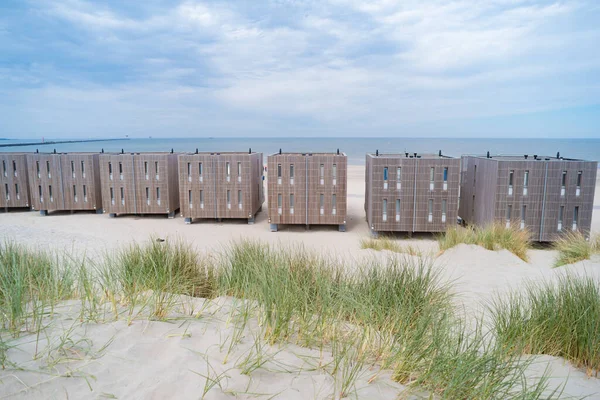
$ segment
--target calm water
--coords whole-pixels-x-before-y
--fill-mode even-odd
[[[193,152],[197,148],[201,151],[247,151],[250,147],[254,151],[269,154],[277,152],[280,148],[285,152],[333,152],[339,149],[347,154],[350,165],[364,165],[365,152],[399,152],[436,153],[440,150],[447,155],[459,156],[463,154],[485,154],[488,150],[493,154],[532,154],[555,156],[559,151],[563,157],[597,160],[600,156],[600,139],[500,139],[400,138],[217,138],[213,139],[203,138],[173,138],[171,139],[132,139],[125,141],[81,143],[15,147],[0,147],[0,151],[34,151],[38,149],[45,152],[56,150],[60,152],[91,151],[99,151],[103,148],[107,152],[114,152],[123,149],[127,152],[160,151]],[[0,143],[9,143],[23,142],[27,140],[7,140]]]

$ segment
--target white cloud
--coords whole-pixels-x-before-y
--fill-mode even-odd
[[[66,20],[89,29],[106,29],[139,27],[140,25],[137,21],[120,17],[110,11],[96,8],[95,6],[79,0],[66,0],[63,2],[48,2],[49,8],[47,11]]]
[[[228,23],[235,19],[234,15],[225,8],[213,8],[201,3],[187,2],[176,7],[174,14],[178,20],[185,21],[203,28],[218,27]]]
[[[592,2],[494,0],[376,1],[342,0],[294,2],[274,1],[247,7],[241,3],[189,1],[173,5],[138,4],[125,11],[118,2],[98,4],[82,0],[60,0],[29,4],[51,20],[59,20],[85,39],[79,42],[47,37],[47,45],[66,57],[85,61],[84,68],[38,63],[36,68],[18,66],[0,69],[0,90],[10,82],[23,105],[19,116],[41,113],[58,125],[56,114],[67,120],[69,112],[105,118],[113,112],[110,129],[117,129],[119,120],[126,126],[143,126],[145,120],[152,121],[152,128],[183,127],[201,115],[207,119],[241,120],[245,126],[260,126],[273,118],[301,118],[343,131],[348,127],[375,126],[385,132],[424,121],[506,115],[596,104],[600,94],[597,85],[587,85],[586,78],[600,72],[600,55],[593,51],[600,36],[600,30],[588,21],[586,13],[599,13]],[[95,64],[110,71],[105,74],[95,71]],[[221,121],[206,121],[202,123],[222,127]],[[48,111],[42,111],[43,101],[48,101]],[[60,101],[51,101],[49,96],[58,96]],[[83,104],[95,109],[87,112]],[[86,119],[77,119],[86,127]]]

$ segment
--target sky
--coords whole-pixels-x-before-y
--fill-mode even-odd
[[[541,0],[376,0],[372,1],[334,0],[163,1],[0,0],[0,137],[19,138],[200,137],[467,137],[600,138],[600,2],[596,0],[545,1]]]

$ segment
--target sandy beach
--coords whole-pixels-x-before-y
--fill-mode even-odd
[[[354,256],[361,254],[359,243],[360,239],[369,235],[364,209],[364,166],[348,166],[347,217],[347,233],[338,233],[336,227],[326,226],[312,226],[309,231],[303,226],[282,226],[277,234],[269,231],[266,202],[258,216],[254,225],[248,225],[242,220],[225,220],[221,223],[211,220],[194,220],[193,225],[185,225],[183,219],[178,216],[173,221],[163,216],[120,216],[114,219],[109,218],[106,214],[102,215],[86,212],[72,214],[68,212],[55,212],[44,218],[35,212],[12,212],[0,214],[0,237],[32,242],[42,246],[88,252],[117,247],[130,241],[145,241],[149,236],[166,237],[174,237],[179,236],[192,243],[200,249],[211,249],[241,238],[250,238],[271,243],[300,244],[319,251]],[[437,251],[436,243],[430,234],[418,235],[405,243],[415,245],[424,251]],[[597,182],[596,189],[592,231],[600,232],[600,186]]]
[[[243,339],[226,361],[222,346],[233,332],[229,319],[231,310],[242,303],[231,298],[220,298],[209,303],[201,299],[190,298],[182,300],[181,315],[195,315],[200,312],[206,317],[176,322],[138,321],[129,326],[123,321],[100,324],[74,324],[80,305],[75,301],[65,302],[48,338],[48,344],[60,336],[60,332],[72,328],[73,336],[84,340],[81,345],[90,357],[70,363],[58,363],[51,372],[35,372],[42,360],[31,360],[34,350],[32,338],[22,337],[19,352],[13,356],[29,369],[18,371],[0,371],[0,398],[200,398],[205,387],[207,375],[223,376],[222,387],[216,386],[206,394],[206,398],[279,398],[283,399],[330,398],[335,391],[335,381],[314,366],[327,360],[327,356],[316,350],[293,345],[268,347],[272,357],[267,365],[249,376],[241,373],[240,361],[252,347],[258,327],[255,319],[247,325]],[[350,268],[368,257],[394,257],[393,253],[360,249],[360,240],[369,234],[364,213],[364,166],[348,166],[348,207],[347,232],[341,233],[334,227],[281,227],[279,232],[270,232],[265,205],[252,226],[240,221],[196,221],[186,226],[182,218],[124,216],[116,218],[90,213],[56,213],[43,217],[35,212],[12,212],[0,214],[0,240],[9,240],[49,250],[63,250],[94,258],[135,241],[144,243],[149,237],[166,238],[180,237],[205,253],[217,252],[234,240],[250,239],[283,246],[302,246],[327,256],[342,260]],[[410,244],[434,259],[434,265],[445,279],[453,281],[461,306],[475,314],[497,294],[518,288],[526,282],[553,279],[568,271],[600,277],[600,256],[560,268],[552,268],[557,252],[550,249],[534,249],[529,252],[529,262],[525,262],[506,250],[492,252],[473,245],[460,245],[440,254],[435,238],[430,235],[417,235],[412,238],[397,237],[404,244]],[[542,374],[547,364],[551,369],[551,383],[567,382],[563,396],[600,398],[600,379],[592,377],[560,358],[542,356],[534,365],[530,375]],[[389,372],[371,370],[363,372],[357,381],[355,397],[374,399],[398,398],[405,387],[392,381]],[[600,178],[596,186],[592,231],[600,232]]]
[[[184,0],[172,1],[0,0],[0,399],[347,400],[525,400],[600,399],[600,91],[599,0],[436,0],[230,1]]]

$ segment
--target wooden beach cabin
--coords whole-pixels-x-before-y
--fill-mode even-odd
[[[97,153],[36,153],[27,154],[28,176],[32,209],[39,210],[42,215],[47,215],[48,212],[57,211],[94,210],[98,213],[102,213],[102,198],[100,192],[99,161]]]
[[[366,154],[365,191],[365,209],[370,230],[375,237],[379,232],[441,232],[457,223],[460,170],[460,159],[444,155],[440,152],[436,154],[403,153],[399,154],[383,154],[378,152]]]
[[[28,181],[28,175],[26,153],[18,153],[0,153],[0,209],[8,210],[10,208],[30,208],[30,203]]]
[[[147,214],[164,214],[171,218],[175,217],[175,213],[179,208],[179,185],[177,163],[177,154],[156,152],[140,153],[103,153],[99,155],[101,187],[104,209],[112,217],[128,214],[142,215]]]
[[[483,156],[462,156],[462,178],[459,215],[465,223],[480,226],[495,222],[528,230],[534,239],[543,242],[556,240],[563,232],[576,231],[589,235],[592,217],[597,170],[598,162],[564,158],[559,154],[555,157],[532,155],[512,156],[508,155],[492,156],[488,154]]]
[[[211,153],[201,152],[178,155],[179,171],[179,182],[181,205],[181,213],[187,224],[191,224],[194,218],[211,219],[247,219],[249,224],[254,223],[255,215],[261,210],[264,200],[263,181],[263,154],[250,152],[215,152]]]
[[[346,227],[347,197],[347,156],[343,153],[287,153],[281,152],[268,156],[268,198],[269,220],[271,231],[277,231],[279,225],[301,224],[306,226],[315,225],[337,225],[340,231],[345,231]]]

